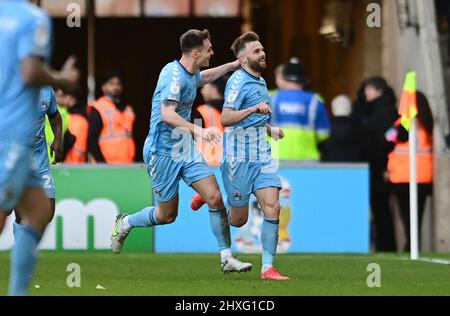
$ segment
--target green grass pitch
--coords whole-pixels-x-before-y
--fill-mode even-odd
[[[254,268],[249,274],[239,274],[225,275],[220,272],[218,255],[208,254],[177,254],[173,255],[159,254],[134,254],[126,253],[115,255],[105,252],[84,253],[80,252],[62,252],[58,253],[42,252],[29,295],[35,296],[50,295],[75,296],[79,295],[96,296],[116,295],[183,296],[292,296],[325,295],[450,295],[450,265],[445,265],[422,262],[410,262],[407,255],[388,254],[362,255],[277,255],[277,266],[280,271],[290,276],[292,280],[285,282],[263,281],[259,279],[260,255],[241,255],[240,259],[254,263]],[[1,252],[0,257],[0,295],[6,295],[9,270],[9,253]],[[70,273],[65,270],[70,263],[77,263],[81,268],[81,288],[67,288],[66,280]],[[381,288],[369,288],[366,281],[370,274],[366,269],[370,263],[378,263],[381,269]],[[440,258],[450,259],[449,255],[441,255]],[[97,284],[104,288],[97,290]]]

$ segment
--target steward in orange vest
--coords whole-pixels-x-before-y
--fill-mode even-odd
[[[214,127],[219,129],[223,136],[224,129],[221,123],[221,114],[224,102],[223,98],[227,77],[225,76],[211,83],[204,85],[200,91],[206,104],[198,106],[193,113],[193,124],[197,123],[196,119],[202,121],[201,127],[208,128]],[[223,149],[222,143],[214,146],[206,142],[197,142],[196,145],[198,149],[202,154],[204,159],[209,165],[214,166],[219,165],[222,159]]]
[[[132,135],[133,127],[135,119],[135,115],[131,106],[120,103],[120,98],[122,91],[122,83],[119,75],[113,72],[106,76],[102,87],[104,96],[89,106],[88,112],[89,124],[88,147],[91,161],[99,163],[122,164],[129,164],[134,162],[135,154],[135,144]]]
[[[75,142],[72,148],[68,151],[64,162],[70,164],[81,164],[86,163],[87,159],[87,142],[89,126],[86,118],[79,114],[71,114],[68,128],[70,133],[75,136]]]
[[[419,120],[417,121],[418,130],[417,166],[417,183],[433,183],[433,143],[432,134],[430,134]],[[396,143],[393,151],[388,155],[388,173],[390,182],[395,184],[408,183],[410,182],[410,165],[409,144],[409,140],[403,143],[399,142]],[[396,121],[396,128],[400,128],[400,121]]]
[[[403,250],[409,252],[410,242],[410,214],[409,191],[410,173],[409,168],[410,164],[409,145],[409,133],[402,127],[399,119],[391,130],[390,129],[386,135],[387,140],[395,143],[394,150],[388,155],[388,175],[391,185],[391,191],[397,199],[401,213],[401,217],[405,230],[406,243]],[[425,207],[426,199],[432,193],[433,175],[434,171],[433,162],[433,120],[432,113],[426,98],[422,93],[417,92],[418,115],[416,120],[418,133],[417,164],[418,199],[419,221],[419,228],[420,228]]]
[[[80,98],[79,91],[64,94],[62,97],[64,101],[61,105],[65,107],[70,115],[68,126],[69,133],[74,136],[74,140],[67,149],[65,145],[65,158],[64,162],[70,164],[82,164],[87,162],[87,145],[89,125],[87,119],[86,107],[79,102]]]
[[[207,128],[214,127],[219,129],[223,136],[224,129],[221,123],[221,113],[215,107],[207,105],[202,105],[196,108],[204,123],[204,127]],[[206,162],[210,165],[215,166],[219,165],[222,159],[223,149],[222,142],[214,146],[207,142],[197,142],[197,148],[202,154]]]

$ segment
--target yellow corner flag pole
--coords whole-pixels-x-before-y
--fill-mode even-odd
[[[417,130],[416,117],[418,113],[416,92],[417,90],[417,79],[416,72],[409,72],[406,77],[405,83],[400,104],[399,113],[401,116],[402,125],[409,131],[410,173],[410,248],[411,246],[410,254],[411,260],[419,260],[419,247],[418,202],[417,171]]]

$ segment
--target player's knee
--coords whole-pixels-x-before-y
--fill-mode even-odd
[[[266,216],[272,218],[278,218],[281,210],[281,206],[279,202],[277,201],[272,201],[274,202],[270,202],[266,203],[265,208],[266,212]]]
[[[51,220],[52,218],[52,212],[49,200],[45,194],[33,194],[30,198],[25,201],[18,209],[20,209],[18,216],[30,223],[30,225],[39,231],[43,232]]]
[[[239,228],[243,227],[247,222],[248,221],[248,217],[238,217],[236,218],[231,218],[230,224],[234,227]]]
[[[236,228],[240,228],[244,226],[247,222],[248,221],[242,220],[238,220],[231,222],[231,226],[235,227]]]
[[[210,208],[214,209],[218,209],[222,207],[223,207],[223,203],[222,196],[219,190],[217,190],[207,195],[206,198],[205,202],[207,203]]]
[[[177,215],[175,214],[167,214],[169,215],[165,215],[160,221],[161,222],[159,223],[164,225],[174,223],[176,221]]]

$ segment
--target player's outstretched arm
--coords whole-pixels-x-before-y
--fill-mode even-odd
[[[161,109],[162,121],[167,124],[174,128],[178,128],[188,132],[193,135],[195,139],[201,139],[209,142],[213,144],[220,142],[221,136],[219,132],[214,130],[210,128],[204,129],[198,126],[187,121],[181,116],[176,112],[178,105],[176,101],[164,100],[161,105]]]
[[[59,72],[52,69],[45,64],[42,58],[34,56],[30,56],[22,60],[22,65],[21,63],[23,81],[28,85],[35,86],[50,86],[62,89],[64,91],[71,91],[76,88],[79,77],[79,70],[75,67],[76,59],[75,57],[69,57]]]
[[[224,108],[222,112],[221,120],[222,126],[227,127],[232,126],[237,124],[244,120],[251,115],[256,113],[261,114],[271,114],[270,106],[266,103],[261,103],[247,109],[242,110],[238,111],[230,108]]]
[[[213,82],[223,76],[229,72],[239,69],[240,65],[239,60],[236,60],[236,61],[222,65],[217,67],[202,71],[201,74],[201,81],[199,85],[202,86],[209,83]]]

